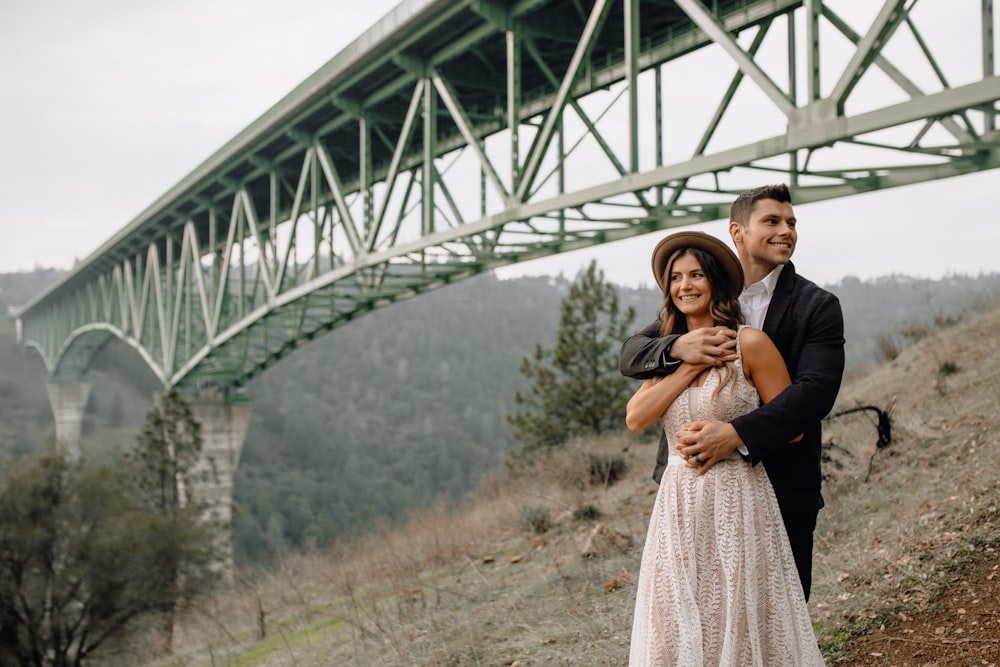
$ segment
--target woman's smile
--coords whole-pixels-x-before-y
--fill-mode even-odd
[[[708,278],[696,257],[692,254],[686,254],[679,257],[674,261],[669,278],[669,284],[670,294],[676,308],[688,318],[706,315],[709,311],[711,299],[711,287]]]

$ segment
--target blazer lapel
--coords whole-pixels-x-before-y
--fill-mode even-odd
[[[774,340],[780,323],[790,302],[795,275],[794,266],[790,261],[781,271],[763,323],[763,330]]]

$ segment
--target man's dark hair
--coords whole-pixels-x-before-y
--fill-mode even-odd
[[[791,195],[786,184],[772,184],[751,189],[740,194],[731,206],[730,217],[730,222],[737,222],[742,225],[746,225],[757,202],[763,199],[772,199],[780,202],[791,203]]]

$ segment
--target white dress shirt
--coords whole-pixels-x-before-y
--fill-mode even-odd
[[[762,329],[769,305],[782,269],[784,265],[778,265],[772,271],[759,281],[744,289],[739,298],[740,303],[747,325],[757,329]]]

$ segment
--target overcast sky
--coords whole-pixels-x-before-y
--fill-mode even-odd
[[[169,2],[136,2],[132,0],[0,0],[0,272],[24,271],[39,267],[70,268],[75,260],[82,259],[396,5],[396,0],[281,0],[173,0]],[[924,277],[1000,271],[999,169],[969,176],[796,207],[800,236],[795,262],[800,272],[824,285],[848,275],[869,278],[895,273]],[[509,268],[506,272],[563,273],[571,277],[594,257],[613,283],[650,286],[648,256],[662,232]],[[724,222],[698,226],[706,232],[727,235]]]

